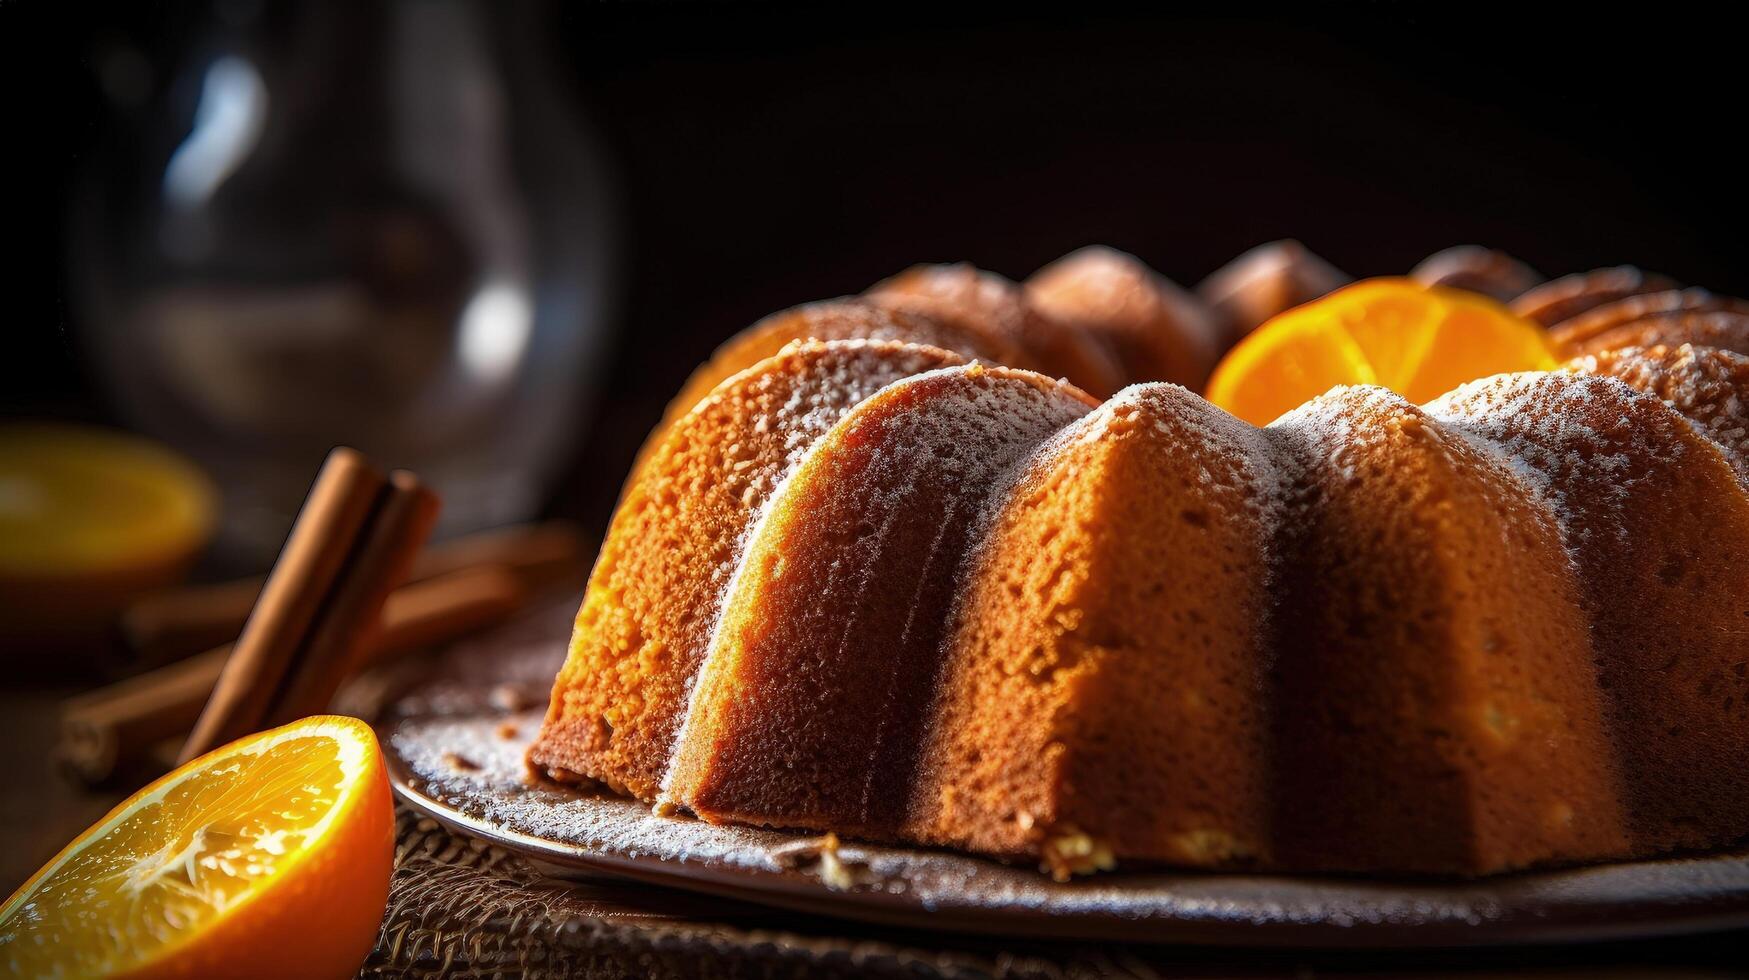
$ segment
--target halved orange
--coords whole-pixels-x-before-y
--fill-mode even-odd
[[[1416,402],[1428,401],[1465,382],[1497,373],[1552,369],[1560,362],[1543,329],[1487,297],[1454,288],[1424,285],[1403,277],[1365,280],[1272,318],[1238,344],[1217,366],[1206,389],[1209,401],[1242,419],[1261,426],[1339,384],[1370,384],[1384,386]]]
[[[11,576],[101,574],[135,566],[184,559],[205,541],[215,518],[216,498],[210,482],[187,461],[149,440],[105,429],[60,423],[19,423],[0,426],[0,574]]]
[[[320,715],[239,740],[191,762],[140,791],[79,837],[0,906],[0,974],[35,977],[110,975],[162,977],[343,977],[353,975],[375,942],[387,897],[393,850],[393,805],[378,745],[370,727],[355,719]]]
[[[0,635],[39,649],[81,642],[102,642],[119,611],[137,595],[179,582],[209,539],[217,513],[217,498],[211,484],[193,465],[154,442],[111,430],[59,423],[15,423],[0,425]]]

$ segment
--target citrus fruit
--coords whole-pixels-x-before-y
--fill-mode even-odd
[[[212,526],[215,498],[209,482],[190,464],[157,444],[136,437],[97,428],[60,424],[15,424],[0,427],[0,573],[59,574],[104,571],[186,555],[203,541]]]
[[[75,840],[0,907],[0,974],[30,977],[113,975],[153,977],[342,977],[353,975],[374,944],[386,901],[393,852],[393,816],[390,792],[376,739],[367,724],[351,718],[316,716],[233,742],[176,770],[140,791]]]
[[[1334,386],[1345,384],[1378,384],[1417,402],[1428,401],[1467,381],[1503,372],[1552,369],[1559,361],[1542,328],[1486,297],[1460,289],[1425,285],[1401,277],[1365,280],[1272,318],[1238,344],[1218,365],[1206,389],[1209,401],[1242,419],[1261,426]]]
[[[216,495],[207,479],[188,462],[150,441],[98,428],[62,424],[24,423],[0,425],[0,633],[39,648],[63,641],[102,637],[121,608],[137,595],[178,582],[209,538],[216,514]]]

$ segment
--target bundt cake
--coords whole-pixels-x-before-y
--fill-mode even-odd
[[[968,266],[918,267],[860,297],[800,307],[752,326],[695,373],[641,454],[598,558],[530,765],[556,779],[591,782],[700,818],[943,846],[1040,863],[1060,875],[1137,861],[1210,869],[1470,874],[1722,846],[1749,834],[1749,335],[1704,320],[1744,316],[1741,305],[1624,267],[1533,285],[1513,305],[1548,325],[1571,359],[1561,370],[1494,375],[1419,407],[1380,387],[1338,387],[1259,429],[1150,372],[1197,379],[1222,341],[1219,315],[1128,256],[1102,249],[1073,254],[1020,286]],[[1535,279],[1507,256],[1468,253],[1439,261],[1463,288],[1494,294]]]

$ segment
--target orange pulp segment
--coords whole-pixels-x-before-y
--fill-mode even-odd
[[[1369,384],[1384,386],[1416,402],[1428,401],[1465,382],[1496,373],[1552,369],[1559,361],[1542,328],[1486,297],[1453,288],[1423,285],[1403,277],[1366,280],[1274,317],[1244,339],[1219,363],[1208,385],[1207,398],[1217,406],[1253,424],[1263,425],[1336,385]]]

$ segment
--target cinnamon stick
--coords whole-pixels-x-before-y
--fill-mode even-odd
[[[55,754],[64,767],[81,781],[95,785],[126,768],[164,739],[185,737],[198,718],[233,648],[228,644],[151,672],[70,699],[62,705],[60,741]]]
[[[416,555],[435,522],[440,503],[408,470],[391,473],[371,518],[355,546],[342,575],[328,596],[298,658],[296,669],[286,677],[256,728],[280,725],[324,710],[344,679],[362,664],[362,658],[380,630],[380,613],[392,589],[405,580]],[[184,749],[187,758],[200,754],[190,747]]]
[[[176,588],[143,597],[124,610],[120,622],[128,669],[151,669],[237,639],[262,590],[266,578],[258,576],[234,581]],[[515,573],[532,593],[583,570],[587,540],[579,528],[565,520],[494,528],[431,545],[419,554],[407,576],[409,582],[423,581],[467,567],[497,565]]]
[[[171,589],[141,597],[124,609],[119,620],[123,649],[116,652],[115,672],[155,668],[195,652],[236,640],[261,594],[266,576],[256,576],[245,579]]]
[[[343,569],[386,481],[357,451],[339,447],[331,452],[316,480],[257,603],[183,750],[182,762],[251,732],[266,713],[288,674],[321,605]]]
[[[534,524],[513,525],[479,532],[436,544],[421,552],[410,574],[410,580],[417,581],[476,565],[500,565],[515,573],[531,592],[578,573],[585,558],[586,536],[577,525],[565,520],[552,520]]]
[[[170,665],[74,698],[64,703],[57,756],[72,776],[94,785],[151,757],[155,747],[167,739],[184,737],[194,724],[225,667],[233,647],[225,645]],[[396,589],[383,603],[380,630],[361,658],[366,665],[400,654],[431,647],[507,620],[522,604],[528,592],[517,574],[498,565],[467,568]]]

